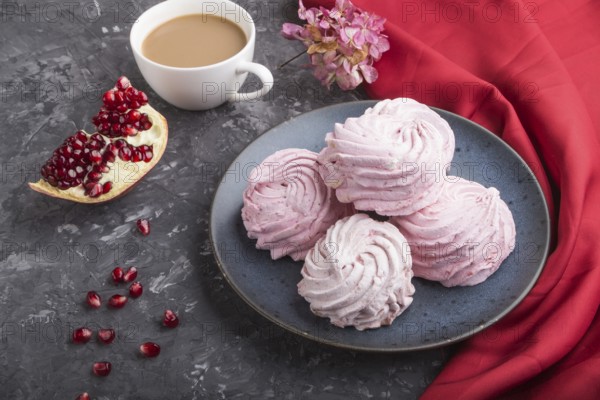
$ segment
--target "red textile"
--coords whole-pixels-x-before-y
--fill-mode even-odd
[[[406,0],[353,0],[354,4],[366,11],[371,11],[387,18],[386,30],[392,47],[376,65],[380,75],[378,80],[366,89],[373,98],[411,97],[426,104],[446,109],[473,120],[499,135],[529,163],[543,187],[551,212],[554,247],[539,281],[521,304],[495,325],[465,342],[424,394],[423,399],[484,399],[488,398],[585,399],[600,398],[600,225],[600,2],[592,0],[506,1],[470,0],[434,1]],[[334,1],[304,0],[306,7],[318,4],[331,6]]]

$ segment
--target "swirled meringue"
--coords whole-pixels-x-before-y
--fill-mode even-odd
[[[303,278],[298,285],[299,294],[309,302],[312,312],[318,316],[329,318],[332,324],[340,327],[354,326],[358,331],[388,325],[412,303],[415,289],[411,282],[413,275],[411,267],[411,253],[405,239],[396,227],[389,223],[376,221],[364,214],[356,214],[336,222],[308,253],[302,271]]]
[[[380,101],[373,106],[365,111],[365,114],[390,115],[406,120],[425,120],[431,124],[441,135],[444,140],[444,157],[442,160],[444,166],[450,163],[453,157],[455,148],[455,138],[452,130],[447,121],[442,118],[434,111],[427,106],[413,99],[407,98],[397,98],[393,99],[388,99]]]
[[[336,189],[336,196],[343,203],[353,203],[357,210],[373,211],[386,216],[408,215],[435,202],[440,194],[447,167],[451,160],[454,152],[454,135],[448,124],[437,114],[425,106],[412,100],[407,103],[396,101],[381,102],[358,118],[348,118],[344,124],[336,124],[333,131],[326,135],[327,146],[319,154],[319,163],[323,165],[322,176],[327,185]]]
[[[411,247],[413,259],[413,268],[415,276],[440,282],[443,286],[471,286],[482,282],[495,272],[514,248],[516,235],[515,225],[512,214],[505,202],[500,198],[498,190],[494,188],[486,188],[479,184],[460,178],[455,181],[449,181],[444,184],[444,189],[437,202],[409,216],[391,218],[390,222],[397,226],[404,235]]]
[[[353,212],[352,207],[339,203],[332,190],[325,185],[319,174],[316,153],[303,149],[285,149],[272,154],[251,172],[248,185],[243,195],[242,219],[250,239],[257,239],[256,248],[270,250],[272,259],[277,259],[289,254],[296,261],[304,259],[307,252],[335,221]]]

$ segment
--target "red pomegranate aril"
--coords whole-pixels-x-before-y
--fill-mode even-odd
[[[95,164],[98,164],[102,162],[102,157],[101,153],[97,150],[92,150],[89,156],[90,161]]]
[[[93,171],[101,173],[107,173],[111,170],[110,169],[107,165],[103,164],[95,164],[94,166],[93,164],[92,171]]]
[[[149,121],[144,121],[143,123],[142,121],[142,125],[141,123],[143,129],[140,130],[148,130],[152,127],[152,123]]]
[[[115,338],[115,332],[113,329],[107,328],[109,329],[100,329],[97,334],[99,340],[105,344],[109,344],[113,342]]]
[[[105,153],[107,153],[111,154],[116,157],[118,155],[118,151],[119,149],[115,143],[112,143],[108,145],[105,151]]]
[[[65,178],[66,176],[67,171],[66,170],[64,167],[60,167],[56,169],[56,176],[59,178]]]
[[[102,178],[102,174],[98,172],[94,171],[91,171],[87,176],[87,180],[90,182],[97,182]]]
[[[166,310],[164,313],[163,323],[166,327],[173,328],[177,327],[179,324],[179,320],[177,316],[174,312],[170,310]]]
[[[76,150],[80,150],[84,148],[84,142],[78,139],[77,139],[73,141],[71,145],[72,146],[74,150],[73,154],[76,154],[74,153]]]
[[[103,186],[99,183],[94,183],[91,187],[91,188],[86,191],[86,193],[88,196],[93,198],[96,197],[100,196],[103,192]]]
[[[109,300],[109,305],[114,308],[123,308],[129,299],[126,296],[118,294],[114,294]]]
[[[112,270],[111,275],[113,280],[115,284],[117,284],[123,282],[124,272],[122,268],[120,267],[116,267]]]
[[[102,98],[103,103],[108,110],[112,110],[116,106],[115,101],[115,95],[113,90],[108,90],[110,91],[105,92]]]
[[[123,136],[133,136],[137,135],[138,131],[135,127],[129,124],[127,124],[121,128],[121,132],[123,133]]]
[[[133,151],[132,161],[135,162],[139,162],[144,160],[144,154],[139,148],[135,148]]]
[[[134,109],[137,109],[141,107],[141,103],[140,102],[136,100],[132,100],[130,103],[130,107]]]
[[[106,142],[102,136],[103,135],[97,134],[99,133],[95,133],[91,135],[90,139],[93,141],[99,142],[100,144],[104,145]]]
[[[130,148],[128,147],[121,147],[123,148],[119,149],[119,158],[123,159],[122,160],[127,162],[131,160],[132,152]]]
[[[90,397],[88,393],[86,392],[82,392],[84,393],[79,394],[75,400],[90,400]]]
[[[123,277],[123,282],[128,283],[136,279],[138,274],[137,268],[133,266],[126,271]]]
[[[125,97],[130,101],[136,98],[138,94],[138,90],[133,87],[130,87],[125,90]]]
[[[141,296],[143,292],[143,287],[141,283],[139,282],[134,282],[129,286],[129,291],[130,297],[135,298],[137,298]]]
[[[49,176],[46,178],[47,184],[48,182],[51,186],[55,187],[59,184],[54,176]]]
[[[112,182],[108,181],[104,183],[102,187],[103,188],[102,190],[103,194],[109,193],[112,188]]]
[[[66,190],[70,188],[71,187],[70,182],[62,180],[58,182],[58,188],[62,190]]]
[[[59,149],[60,154],[61,154],[66,157],[70,156],[73,152],[73,148],[69,145],[65,145]]]
[[[150,231],[150,225],[148,220],[146,219],[138,219],[136,222],[137,227],[140,232],[145,236],[149,235]]]
[[[124,92],[119,90],[115,91],[114,90],[115,104],[120,105],[125,103],[125,99]],[[117,110],[118,111],[120,112],[121,111]]]
[[[151,342],[144,342],[140,347],[140,352],[145,356],[150,358],[154,357],[157,357],[160,353],[160,347],[158,344]]]
[[[139,91],[136,97],[137,101],[142,105],[146,105],[148,102],[148,98],[145,92]]]
[[[105,163],[114,163],[116,160],[116,155],[114,154],[110,151],[106,150],[103,154],[103,160],[101,160]]]
[[[84,143],[87,142],[88,138],[87,134],[80,130],[76,132],[75,137],[75,138]]]
[[[121,113],[125,113],[128,109],[129,108],[127,104],[123,103],[116,106],[116,111],[120,112]]]
[[[110,127],[111,127],[110,123],[106,121],[107,122],[102,122],[102,124],[98,126],[97,124],[97,127],[98,131],[103,134],[108,135],[110,132]]]
[[[120,76],[122,77],[119,77],[115,85],[117,89],[121,90],[125,90],[131,86],[131,84],[128,78],[124,76]]]
[[[132,123],[139,121],[141,118],[142,114],[138,111],[134,109],[131,109],[127,114],[127,122]]]
[[[144,162],[150,162],[152,160],[153,156],[153,152],[150,150],[148,150],[144,152]]]
[[[119,139],[115,141],[114,144],[116,146],[118,150],[124,147],[128,146],[128,145],[126,141],[122,139]]]
[[[89,291],[86,298],[87,302],[88,305],[93,308],[99,308],[101,305],[101,298],[99,294],[94,291]]]
[[[101,377],[105,377],[109,375],[111,371],[111,363],[109,362],[104,361],[102,362],[98,362],[94,363],[92,369],[94,374]]]
[[[121,130],[121,124],[118,122],[113,122],[111,125],[111,130],[112,130],[111,134],[114,136],[120,136],[119,134]]]
[[[93,332],[89,329],[85,327],[81,327],[74,330],[72,335],[72,339],[73,343],[80,344],[87,343],[91,338],[93,334]]]

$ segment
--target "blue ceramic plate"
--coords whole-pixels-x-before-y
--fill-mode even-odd
[[[266,132],[245,148],[229,168],[217,189],[211,210],[210,233],[216,260],[224,276],[237,293],[255,310],[273,322],[297,334],[327,344],[357,350],[392,352],[426,349],[460,341],[490,326],[514,308],[532,288],[545,263],[549,244],[549,220],[547,208],[541,189],[532,172],[520,157],[500,139],[479,125],[452,113],[436,109],[441,116],[448,121],[456,135],[456,150],[450,174],[476,181],[487,187],[497,187],[513,213],[517,231],[516,248],[495,273],[483,283],[472,287],[445,288],[439,284],[417,278],[413,279],[416,291],[412,305],[388,327],[360,332],[352,328],[336,328],[327,321],[312,314],[306,301],[298,295],[296,285],[301,279],[302,262],[295,262],[288,258],[272,261],[268,251],[256,250],[254,240],[248,239],[241,218],[242,194],[246,186],[245,176],[267,156],[280,149],[295,147],[319,152],[324,146],[324,135],[331,130],[335,122],[343,122],[346,118],[360,115],[375,101],[361,101],[334,105],[298,116]]]

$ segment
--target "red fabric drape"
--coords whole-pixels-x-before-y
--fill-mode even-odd
[[[404,96],[457,113],[484,126],[501,137],[529,163],[542,186],[551,211],[554,247],[540,278],[525,300],[507,316],[486,331],[465,342],[424,394],[424,399],[482,399],[503,397],[553,399],[572,398],[583,399],[600,398],[600,240],[600,93],[600,1],[571,0],[527,1],[455,0],[451,1],[353,0],[354,5],[387,18],[386,29],[392,47],[376,65],[380,78],[367,88],[369,95],[378,99]],[[334,1],[304,0],[306,6],[323,5],[330,8]]]

